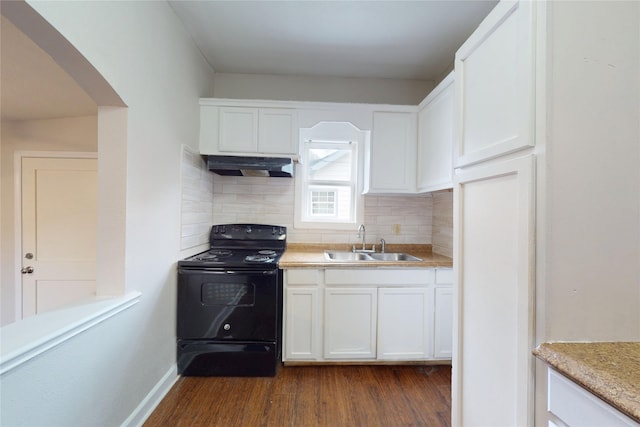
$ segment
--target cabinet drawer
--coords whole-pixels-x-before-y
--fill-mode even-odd
[[[568,426],[637,426],[640,425],[611,406],[554,370],[549,368],[548,379],[548,410]]]
[[[320,283],[321,279],[322,270],[312,269],[288,269],[284,271],[285,277],[285,282],[287,286],[306,285],[316,285],[316,286]]]
[[[453,284],[453,270],[449,268],[437,268],[435,275],[436,273],[435,283],[438,284]]]
[[[395,285],[404,286],[408,286],[412,285],[419,286],[423,286],[434,283],[435,273],[435,269],[335,269],[327,269],[325,273],[325,284],[330,285],[380,285],[391,286]]]

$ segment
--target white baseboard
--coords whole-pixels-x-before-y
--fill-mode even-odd
[[[153,388],[141,402],[138,406],[122,424],[121,427],[141,427],[147,419],[152,413],[179,378],[176,365],[174,364]]]

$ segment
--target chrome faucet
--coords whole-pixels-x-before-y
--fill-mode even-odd
[[[382,238],[380,239],[381,247],[381,252],[384,253],[385,251],[385,245],[386,243],[384,238]]]
[[[366,250],[366,246],[365,248],[366,242],[365,238],[366,234],[365,225],[363,224],[361,224],[358,229],[358,237],[361,237],[362,241],[362,249],[363,251]]]

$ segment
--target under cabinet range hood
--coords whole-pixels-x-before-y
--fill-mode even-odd
[[[209,170],[217,174],[227,176],[242,176],[265,177],[293,177],[293,160],[289,158],[261,157],[227,156],[207,155],[207,166]]]

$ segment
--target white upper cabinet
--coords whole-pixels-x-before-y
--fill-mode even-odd
[[[264,156],[297,156],[298,138],[297,113],[296,109],[282,108],[266,108],[234,106],[201,105],[200,116],[200,154],[206,154]]]
[[[364,193],[372,194],[415,193],[417,130],[417,112],[373,112],[373,121],[372,138],[369,152],[365,154],[365,180]]]
[[[452,174],[453,148],[454,83],[455,76],[453,71],[430,93],[420,105],[418,116],[418,145],[417,188],[418,192],[429,192],[452,188],[453,184]]]
[[[220,107],[219,112],[220,122],[219,133],[219,151],[224,152],[258,153],[258,109],[254,108],[228,107]]]
[[[534,29],[533,2],[501,1],[456,53],[455,70],[456,114],[454,166],[461,167],[493,158],[534,145],[533,131],[534,107],[534,80],[535,54],[533,40]]]
[[[297,155],[298,141],[297,112],[292,109],[260,108],[259,113],[258,151],[262,153],[275,154],[286,154]]]

